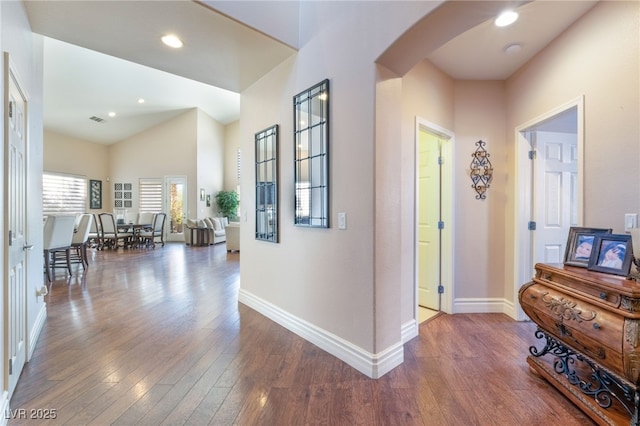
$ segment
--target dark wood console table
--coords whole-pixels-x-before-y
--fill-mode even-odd
[[[537,264],[535,276],[532,281],[522,286],[519,292],[519,301],[524,311],[538,326],[535,336],[541,341],[541,347],[530,346],[527,361],[532,369],[546,379],[579,407],[597,423],[603,425],[640,425],[639,413],[640,399],[640,286],[637,282],[613,275],[590,271],[583,268],[559,265]]]

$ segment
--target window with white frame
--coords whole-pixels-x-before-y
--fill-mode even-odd
[[[162,188],[163,184],[163,180],[160,178],[141,178],[139,181],[139,212],[144,213],[142,212],[154,213],[161,212],[163,208]]]
[[[85,176],[70,175],[52,172],[43,172],[43,216],[59,214],[79,214],[84,213],[86,209],[87,191],[87,180]]]

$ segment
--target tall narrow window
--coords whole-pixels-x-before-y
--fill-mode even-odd
[[[43,216],[58,214],[79,214],[86,212],[87,188],[87,182],[86,177],[47,172],[43,172]]]
[[[295,224],[301,226],[329,228],[329,80],[327,79],[293,97],[294,117],[295,209]]]
[[[276,125],[255,134],[255,154],[256,162],[255,166],[256,178],[256,231],[255,235],[256,239],[271,242],[278,242],[278,126]]]
[[[139,178],[139,212],[155,213],[162,212],[163,206],[162,190],[163,182],[162,178]]]

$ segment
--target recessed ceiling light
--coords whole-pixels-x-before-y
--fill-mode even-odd
[[[162,37],[162,39],[161,39],[164,44],[173,48],[180,48],[183,46],[183,42],[176,36],[171,34]]]
[[[495,20],[494,22],[496,26],[501,27],[507,26],[513,24],[518,18],[518,13],[514,11],[505,11],[500,14]]]
[[[116,113],[114,112],[110,112],[107,114],[111,117],[115,117],[116,115]]]
[[[137,102],[140,104],[144,103],[146,101],[142,98],[139,98]]]

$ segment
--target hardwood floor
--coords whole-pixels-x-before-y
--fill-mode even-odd
[[[237,301],[239,285],[239,253],[227,254],[224,244],[207,247],[190,247],[176,243],[150,250],[93,251],[88,271],[78,270],[68,282],[63,270],[57,270],[47,300],[48,318],[31,361],[26,365],[12,399],[8,424],[131,425],[189,424],[194,425],[489,425],[585,425],[594,424],[556,390],[529,371],[525,359],[529,346],[535,343],[532,323],[516,323],[503,314],[441,315],[420,325],[420,336],[405,344],[405,362],[381,379],[372,380]],[[30,419],[31,409],[55,410],[55,420]]]

